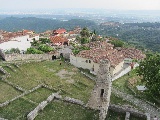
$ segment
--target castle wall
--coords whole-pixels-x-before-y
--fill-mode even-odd
[[[33,60],[31,59],[36,60],[52,60],[52,58],[53,54],[5,54],[5,60],[8,61],[23,60]]]

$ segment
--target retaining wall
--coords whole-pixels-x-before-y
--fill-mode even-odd
[[[9,61],[22,60],[33,60],[31,59],[36,60],[52,60],[52,56],[55,54],[5,54],[5,61]]]

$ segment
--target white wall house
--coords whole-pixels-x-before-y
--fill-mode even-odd
[[[75,66],[79,68],[88,69],[89,69],[91,73],[96,74],[98,71],[99,67],[99,63],[97,63],[93,62],[93,60],[85,58],[79,57],[77,57],[71,54],[70,57],[70,63]],[[117,66],[113,67],[110,68],[111,74],[112,76],[119,72],[123,69],[124,61],[120,62]]]
[[[29,40],[27,39],[29,39],[29,35],[24,35],[26,36],[20,36],[13,38],[9,41],[1,43],[0,45],[0,49],[2,49],[4,51],[10,50],[12,48],[17,48],[21,51],[26,51],[28,47],[29,49],[31,46],[31,44]]]
[[[29,49],[31,47],[31,43],[29,43],[33,41],[33,38],[35,38],[35,40],[39,40],[39,35],[34,35],[36,36],[30,37],[29,35],[25,35],[23,36],[18,36],[10,39],[10,41],[4,42],[0,44],[0,49],[2,49],[4,51],[10,50],[12,48],[17,48],[21,51],[26,51],[28,47]]]

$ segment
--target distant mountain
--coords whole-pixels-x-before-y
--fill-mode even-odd
[[[34,30],[36,32],[42,32],[47,30],[51,30],[59,28],[64,28],[68,30],[72,29],[77,26],[83,27],[87,27],[91,28],[95,26],[96,26],[95,22],[89,20],[77,19],[72,19],[67,21],[63,21],[57,20],[47,19],[31,17],[20,18],[12,17],[6,17],[8,18],[0,19],[0,29],[8,31],[16,31],[24,29]]]

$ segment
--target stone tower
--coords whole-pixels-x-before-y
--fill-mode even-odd
[[[100,110],[99,119],[101,120],[105,120],[107,113],[110,101],[111,89],[112,84],[111,80],[110,67],[110,62],[107,60],[101,60],[100,63],[98,73],[97,72],[96,84],[92,92],[92,94],[90,99],[88,103],[88,106],[94,109],[96,109]]]

